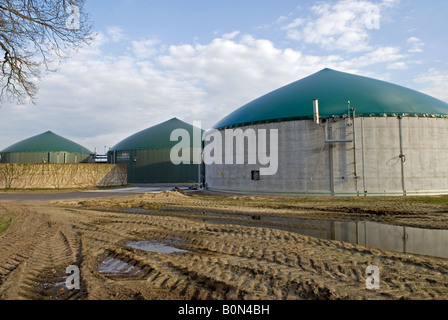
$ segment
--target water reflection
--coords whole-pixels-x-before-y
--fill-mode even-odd
[[[445,258],[448,258],[448,230],[434,230],[417,228],[400,226],[395,226],[372,222],[357,222],[350,225],[346,223],[334,222],[335,240],[345,241],[354,243],[365,246],[385,249],[407,253],[427,255]]]
[[[141,250],[149,252],[155,252],[165,254],[183,253],[187,253],[190,251],[185,250],[169,245],[155,241],[134,241],[126,244],[126,245],[135,249]]]
[[[282,217],[266,216],[261,216],[256,222],[251,216],[210,213],[205,213],[215,217],[219,216],[222,219],[205,219],[208,221],[217,223],[234,224],[275,228],[317,238],[340,241],[370,247],[406,253],[448,258],[448,230],[436,230],[399,226],[390,225],[374,222],[363,221],[357,222],[345,222]]]
[[[202,212],[201,219],[205,221],[222,224],[232,224],[250,226],[266,227],[293,232],[303,235],[324,239],[341,241],[364,246],[406,253],[448,258],[448,230],[437,230],[409,227],[389,225],[375,222],[364,221],[354,222],[345,222],[325,220],[318,220],[290,217],[284,217],[264,215],[234,214],[210,212]],[[142,210],[140,210],[145,212],[127,212],[135,214],[148,214],[152,215],[165,213]],[[182,214],[178,212],[173,211],[174,214]]]

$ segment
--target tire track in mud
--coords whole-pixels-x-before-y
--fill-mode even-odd
[[[65,280],[65,268],[79,260],[79,249],[78,236],[72,232],[68,234],[60,229],[60,225],[50,220],[47,214],[33,210],[25,210],[15,207],[13,213],[19,221],[10,227],[7,232],[0,237],[0,243],[2,250],[0,265],[0,299],[33,299],[38,300],[51,299],[55,296],[62,296]],[[65,294],[66,298],[71,295]]]
[[[157,275],[153,280],[153,285],[157,287],[171,287],[166,283],[172,283],[174,288],[179,287],[179,281],[184,284],[184,280],[174,280],[170,282],[165,279],[172,277],[179,278],[179,272],[190,279],[199,279],[195,285],[206,283],[209,287],[214,281],[216,287],[222,286],[227,282],[232,284],[234,288],[236,283],[241,287],[248,288],[250,292],[245,292],[243,296],[284,299],[289,298],[344,298],[344,287],[350,286],[361,287],[365,281],[364,270],[369,264],[352,263],[348,266],[344,260],[350,261],[350,257],[355,254],[361,256],[372,256],[372,250],[368,249],[354,250],[353,246],[339,244],[335,245],[330,242],[301,237],[296,235],[286,234],[276,230],[244,228],[234,226],[230,228],[216,227],[212,225],[195,223],[191,226],[187,226],[184,221],[172,218],[161,218],[148,224],[143,217],[143,221],[113,220],[109,226],[110,229],[126,231],[132,224],[131,231],[135,233],[144,225],[153,238],[162,239],[175,236],[183,236],[188,243],[188,247],[197,250],[203,254],[213,254],[228,258],[225,263],[214,263],[210,260],[205,261],[187,259],[180,257],[175,260],[169,260],[170,266],[175,269],[175,277],[168,271],[164,271],[168,276]],[[283,246],[282,242],[292,242],[314,247],[322,242],[327,247],[334,251],[333,255],[326,252],[330,257],[330,261],[320,263],[313,254],[307,254],[302,251],[294,253],[289,249],[284,252],[278,248],[274,248]],[[409,285],[399,285],[411,279],[405,278],[400,278],[395,285],[386,276],[384,284],[387,290],[379,297],[390,295],[389,291],[410,292]],[[179,292],[187,298],[208,296],[203,291],[200,296],[194,289],[187,289]],[[247,240],[253,238],[261,238],[270,245],[261,246],[252,242],[247,245],[241,245],[241,239]],[[388,272],[397,273],[399,269],[406,269],[407,265],[399,262],[396,267]],[[338,289],[342,294],[332,293],[327,284],[332,281],[331,287]],[[265,270],[261,279],[256,267],[264,266]],[[233,289],[229,296],[242,298],[242,294],[235,294],[238,289]],[[265,288],[256,288],[252,283],[265,283]],[[377,297],[377,295],[365,293],[364,298]],[[341,257],[341,246],[346,254]],[[400,262],[395,257],[391,261]],[[150,232],[157,226],[157,231]],[[281,244],[275,246],[276,241]],[[312,279],[303,281],[299,279]],[[379,250],[374,250],[377,255]],[[139,234],[144,238],[145,234]],[[282,287],[286,289],[278,291]],[[290,288],[295,288],[292,292]]]
[[[19,280],[17,285],[19,289],[18,294],[19,298],[43,300],[44,299],[51,299],[55,297],[60,297],[69,298],[71,295],[65,287],[65,269],[69,266],[75,264],[77,259],[76,251],[79,244],[70,242],[64,232],[48,229],[42,236],[42,241],[38,241],[27,261],[23,275]]]
[[[295,253],[283,252],[279,249],[270,249],[278,242],[292,241],[315,246],[317,242],[292,235],[285,235],[277,231],[265,229],[254,230],[249,229],[250,235],[241,232],[240,228],[234,227],[230,230],[224,228],[204,227],[199,228],[193,226],[189,232],[184,232],[183,236],[189,241],[189,247],[208,254],[218,254],[222,257],[227,257],[226,261],[222,263],[213,262],[209,259],[205,261],[197,260],[190,260],[179,257],[175,260],[170,259],[170,265],[190,278],[203,279],[198,283],[209,283],[218,281],[218,286],[228,282],[250,290],[244,294],[252,297],[286,299],[292,299],[309,298],[313,299],[324,298],[344,298],[344,294],[332,293],[324,283],[333,281],[332,286],[343,292],[346,286],[356,286],[361,287],[365,279],[361,272],[368,264],[361,266],[355,264],[351,267],[340,267],[344,264],[340,256],[340,252],[335,253],[332,257],[332,262],[320,262],[313,257],[302,252]],[[270,243],[260,248],[259,244],[250,243],[250,247],[241,245],[241,238],[248,239],[254,236]],[[159,230],[171,230],[168,225],[158,222],[159,231],[152,234],[154,238],[163,239],[167,235]],[[113,229],[118,224],[123,225],[117,229],[127,229],[122,226],[130,223],[115,220]],[[166,285],[165,281],[160,281],[160,277],[156,277],[155,286]],[[241,293],[236,295],[237,290],[233,289],[232,296],[242,298]],[[258,288],[253,284],[258,284],[265,282],[264,288]],[[174,224],[168,219],[170,227],[175,227],[179,225]],[[190,293],[189,297],[197,295],[191,294],[194,290],[183,290]],[[374,294],[365,294],[365,297],[374,297]],[[201,230],[199,238],[193,236]],[[207,238],[207,235],[214,235],[214,239]],[[346,250],[352,255],[357,253],[350,250]],[[261,267],[265,270],[261,272],[256,269]],[[404,268],[403,264],[396,268]],[[279,292],[277,288],[285,288]],[[339,260],[341,265],[335,263]],[[176,233],[170,233],[171,237]],[[227,238],[224,242],[221,238]],[[303,281],[300,279],[312,279]],[[295,288],[292,292],[290,288]],[[177,285],[178,281],[173,282]],[[320,279],[315,281],[316,277]]]
[[[426,299],[448,297],[448,265],[445,260],[415,257],[333,241],[315,239],[284,231],[260,227],[214,224],[190,216],[134,215],[52,207],[37,207],[31,210],[16,205],[15,212],[22,221],[0,236],[0,246],[6,249],[0,258],[0,298],[29,299],[207,299],[253,300],[320,299],[397,299],[401,298]],[[147,241],[152,240],[172,244],[189,252],[180,254],[164,254],[132,248],[127,245],[127,241]],[[81,271],[81,290],[69,291],[64,288],[65,268],[70,265],[77,265]],[[378,265],[382,273],[380,291],[370,291],[365,289],[366,267],[373,264]]]

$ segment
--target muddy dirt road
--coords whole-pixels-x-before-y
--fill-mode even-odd
[[[0,299],[116,300],[141,299],[155,300],[162,299],[227,299],[274,300],[305,299],[448,299],[448,260],[444,259],[404,254],[304,236],[298,234],[266,227],[222,224],[204,221],[201,217],[201,210],[216,210],[222,212],[245,212],[261,214],[296,215],[311,215],[318,218],[339,213],[343,219],[353,219],[357,214],[369,219],[403,220],[412,213],[420,223],[426,223],[428,215],[438,216],[437,225],[442,228],[447,219],[443,210],[445,203],[413,205],[401,210],[395,217],[375,214],[371,206],[379,207],[377,202],[366,205],[365,210],[342,210],[350,204],[334,204],[332,213],[319,209],[319,201],[315,201],[313,212],[305,209],[309,203],[272,200],[268,198],[193,196],[167,192],[159,195],[140,195],[131,197],[50,203],[0,203],[0,219],[8,223],[7,229],[0,234]],[[153,241],[185,250],[185,252],[170,254],[146,251],[144,246],[134,248],[130,246],[130,241]],[[380,290],[366,290],[366,268],[370,265],[377,265],[381,272]],[[66,268],[71,265],[79,267],[81,273],[79,290],[68,290],[65,285]],[[158,214],[147,214],[146,210],[157,210]]]

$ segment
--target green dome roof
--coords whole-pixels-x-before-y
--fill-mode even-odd
[[[366,117],[375,116],[379,117],[384,116],[443,117],[448,117],[448,104],[444,102],[419,92],[400,86],[386,82],[369,78],[336,71],[329,69],[325,69],[317,73],[272,92],[240,108],[216,124],[213,128],[222,129],[253,124],[293,120],[306,120],[314,118],[313,109],[313,99],[319,99],[319,106],[321,118],[343,115],[348,113],[348,100],[355,109],[357,116]]]
[[[2,153],[26,153],[49,152],[64,152],[84,154],[91,154],[91,151],[84,147],[67,139],[60,136],[50,131],[30,138],[17,143],[9,147],[2,151]]]
[[[172,149],[179,142],[170,140],[172,132],[177,129],[184,129],[188,131],[192,139],[193,137],[193,126],[176,118],[171,119],[171,120],[147,129],[135,134],[119,143],[110,150],[113,151],[143,150],[155,150]]]

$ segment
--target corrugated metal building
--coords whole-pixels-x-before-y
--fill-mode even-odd
[[[192,139],[195,132],[193,126],[176,118],[174,118],[168,121],[137,133],[119,143],[108,152],[108,162],[116,164],[124,164],[128,165],[128,179],[129,183],[198,183],[199,179],[199,166],[194,164],[183,164],[175,165],[171,160],[171,151],[178,143],[178,141],[171,141],[171,135],[175,130],[180,129],[186,130]],[[193,147],[189,150],[192,160]]]
[[[0,152],[0,163],[34,164],[39,163],[78,163],[87,162],[91,155],[91,151],[84,147],[74,142],[60,136],[50,131],[44,133],[19,142],[11,146]]]
[[[278,129],[278,169],[275,175],[259,176],[259,170],[264,167],[258,159],[256,164],[232,165],[214,163],[206,166],[206,181],[210,189],[241,192],[282,193],[313,195],[400,195],[423,194],[448,194],[448,104],[427,95],[391,83],[327,69],[270,93],[246,105],[232,113],[214,126],[224,137],[224,130],[239,128],[244,132],[248,129],[263,130]],[[317,124],[313,106],[314,100],[318,100],[319,112]],[[267,137],[267,150],[273,149]],[[243,152],[247,160],[249,155],[247,148]]]

